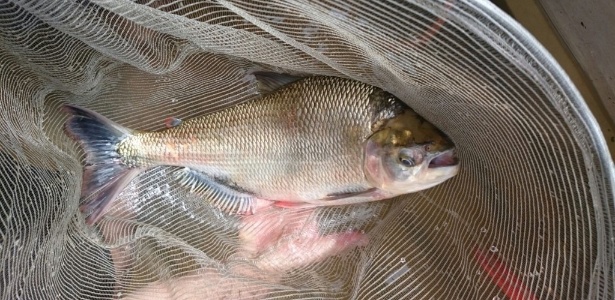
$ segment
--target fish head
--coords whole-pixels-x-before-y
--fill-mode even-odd
[[[458,173],[459,165],[454,144],[447,136],[430,123],[411,111],[394,118],[385,124],[369,137],[364,146],[364,171],[366,178],[371,185],[393,196],[415,192],[435,186],[453,177]]]

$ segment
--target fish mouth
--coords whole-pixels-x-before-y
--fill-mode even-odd
[[[429,168],[440,168],[445,167],[454,166],[459,164],[459,161],[456,155],[456,153],[455,149],[451,149],[444,152],[442,152],[438,154],[430,160],[428,167]]]

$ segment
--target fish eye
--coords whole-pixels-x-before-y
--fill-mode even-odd
[[[428,142],[425,146],[425,151],[430,152],[434,150],[435,149],[434,142]]]
[[[414,159],[402,156],[399,157],[399,162],[406,167],[412,167],[416,164],[415,163]]]

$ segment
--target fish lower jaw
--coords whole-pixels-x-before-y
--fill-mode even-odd
[[[458,174],[459,168],[458,164],[451,166],[444,166],[432,169],[430,168],[424,170],[420,177],[413,178],[411,181],[406,181],[394,182],[381,186],[380,188],[383,192],[393,196],[397,196],[422,191],[431,188],[443,183]]]
[[[430,169],[442,168],[456,166],[460,163],[456,155],[456,153],[455,149],[451,149],[446,151],[445,151],[432,158],[429,162],[428,167]]]

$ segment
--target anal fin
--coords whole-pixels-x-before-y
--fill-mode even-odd
[[[254,213],[259,199],[252,195],[235,189],[217,181],[205,174],[188,168],[185,168],[176,172],[182,186],[189,188],[190,192],[206,198],[212,205],[228,213],[232,214],[249,215]]]

